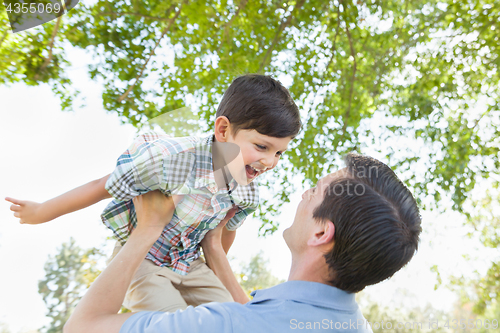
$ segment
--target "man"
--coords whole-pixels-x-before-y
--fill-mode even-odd
[[[222,223],[205,237],[202,244],[209,265],[219,277],[238,303],[211,303],[173,313],[147,312],[117,314],[131,279],[142,259],[170,219],[175,205],[174,200],[157,193],[150,193],[136,199],[138,226],[118,255],[94,283],[78,305],[64,329],[65,333],[92,332],[284,332],[304,329],[311,330],[334,330],[346,332],[372,332],[355,301],[355,294],[365,287],[388,278],[409,262],[417,249],[419,235],[421,231],[419,211],[412,195],[389,167],[372,158],[351,154],[345,158],[346,167],[321,179],[315,187],[305,192],[297,210],[293,224],[283,235],[292,255],[292,264],[288,281],[272,288],[254,292],[254,298],[249,302],[231,272],[221,243]]]

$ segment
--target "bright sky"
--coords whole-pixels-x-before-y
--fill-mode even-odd
[[[79,246],[86,248],[94,246],[101,247],[111,232],[100,222],[100,214],[107,201],[38,226],[20,225],[9,210],[10,204],[3,200],[5,196],[42,202],[94,179],[104,176],[112,171],[117,157],[128,147],[135,135],[135,129],[129,125],[122,125],[116,115],[106,113],[102,107],[100,85],[88,80],[82,65],[74,61],[75,69],[69,73],[87,100],[87,106],[72,112],[62,112],[56,99],[48,87],[30,87],[20,84],[9,87],[0,87],[1,114],[0,131],[0,199],[0,260],[2,271],[0,278],[0,322],[6,323],[12,332],[26,331],[39,328],[49,322],[45,317],[46,309],[38,290],[38,281],[44,277],[43,266],[49,255],[56,254],[56,248],[73,236]],[[424,212],[422,240],[420,250],[409,266],[399,272],[390,280],[365,289],[372,299],[384,305],[396,305],[401,303],[407,306],[430,303],[436,307],[446,309],[456,300],[452,293],[443,288],[434,291],[435,275],[429,271],[432,265],[438,265],[442,275],[467,273],[476,268],[483,272],[488,265],[486,252],[474,250],[477,245],[463,236],[467,233],[461,227],[460,218],[455,212],[440,216]],[[284,214],[280,217],[281,227],[274,235],[265,239],[256,237],[260,221],[250,219],[240,228],[230,254],[237,262],[246,262],[262,249],[270,262],[273,273],[280,278],[287,279],[290,262],[290,254],[282,238],[282,231],[291,224],[301,193],[297,191],[291,199],[291,203],[283,207]],[[473,265],[462,258],[463,253],[476,258]]]

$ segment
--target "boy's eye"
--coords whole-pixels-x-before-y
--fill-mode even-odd
[[[263,150],[267,148],[266,147],[261,145],[256,144],[256,147]]]
[[[283,154],[284,153],[279,151],[275,154],[278,156],[282,156]]]

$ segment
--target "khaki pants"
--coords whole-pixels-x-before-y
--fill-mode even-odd
[[[173,312],[179,309],[185,309],[188,305],[197,306],[204,303],[215,302],[233,302],[233,298],[215,274],[205,263],[201,257],[191,263],[188,275],[180,275],[165,267],[159,267],[149,260],[144,259],[137,271],[127,292],[123,305],[130,310],[134,312],[141,311],[154,311]],[[117,242],[110,261],[120,251],[121,245]]]

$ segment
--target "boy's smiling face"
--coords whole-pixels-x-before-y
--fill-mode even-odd
[[[292,138],[291,137],[279,138],[262,134],[253,129],[249,130],[241,129],[234,135],[230,124],[226,117],[219,117],[216,121],[215,135],[218,142],[224,142],[236,144],[240,150],[238,156],[228,163],[229,170],[234,179],[241,185],[247,185],[263,173],[272,169],[277,165],[282,154],[288,149],[288,145]]]

